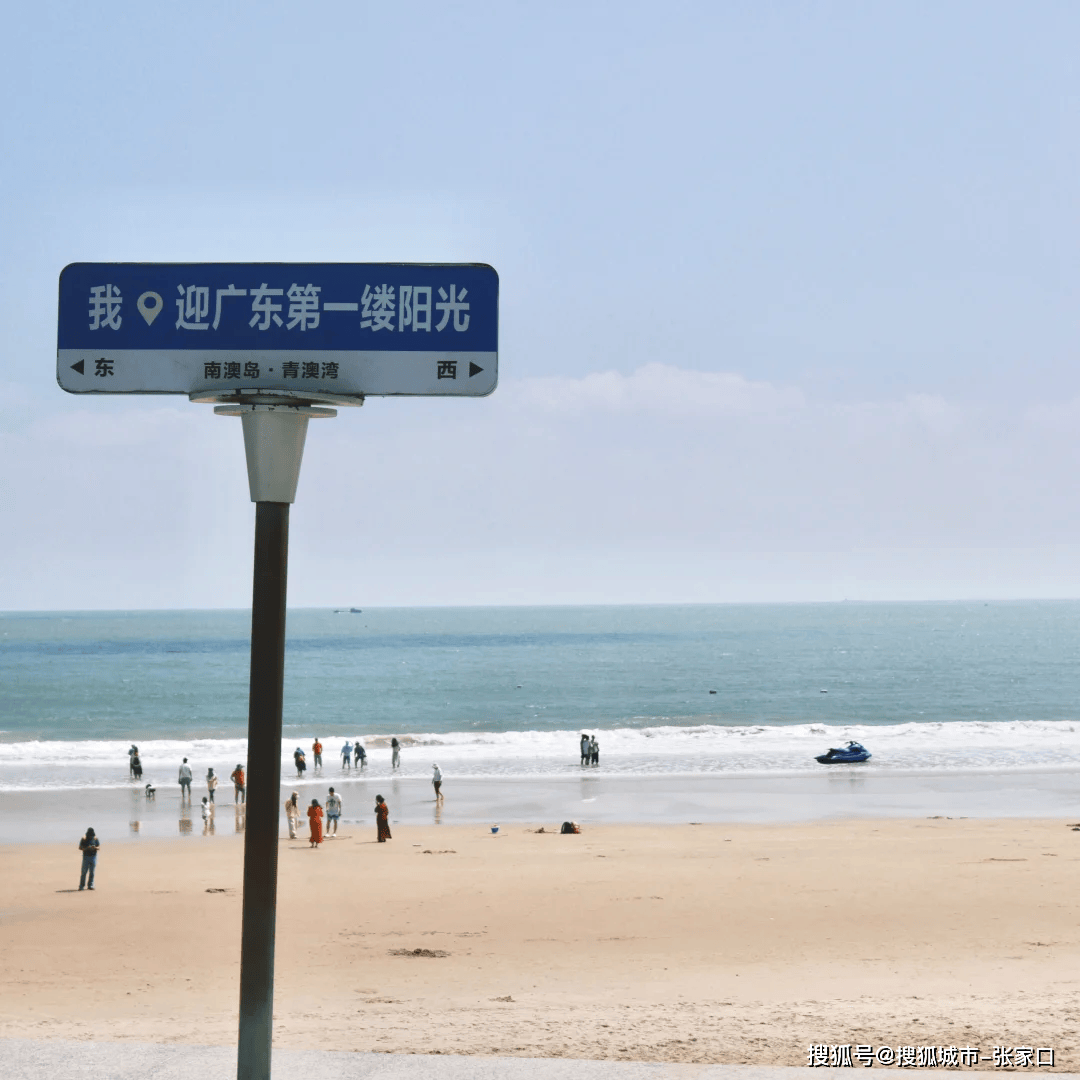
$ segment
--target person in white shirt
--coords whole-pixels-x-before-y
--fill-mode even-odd
[[[178,780],[181,790],[181,798],[183,802],[185,795],[190,802],[191,794],[192,771],[188,763],[188,759],[185,757],[182,764],[179,769]]]
[[[301,809],[298,803],[298,792],[293,791],[290,798],[285,804],[285,811],[287,818],[289,830],[289,838],[294,840],[297,836],[297,831],[301,822]]]
[[[330,787],[328,796],[326,801],[325,810],[327,821],[327,838],[336,835],[338,828],[338,823],[342,810],[343,803],[341,797],[335,793],[334,788]]]
[[[433,778],[432,780],[435,793],[436,801],[441,801],[443,798],[441,791],[442,776],[440,768],[437,764],[433,764]]]

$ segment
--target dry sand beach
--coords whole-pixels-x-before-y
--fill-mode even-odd
[[[1080,836],[1061,821],[919,819],[778,825],[599,826],[573,837],[512,826],[495,836],[476,826],[397,827],[391,844],[374,844],[374,826],[353,826],[315,851],[304,841],[281,840],[275,1043],[280,1047],[661,1061],[803,1065],[810,1043],[979,1047],[989,1068],[992,1046],[1054,1047],[1057,1070],[1080,1068],[1077,1029],[1080,940],[1074,910],[1080,875]],[[96,892],[77,893],[78,844],[26,844],[1,848],[0,1036],[235,1044],[243,845],[234,834],[120,844],[103,835]]]

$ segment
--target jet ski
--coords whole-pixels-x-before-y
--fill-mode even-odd
[[[859,742],[851,741],[843,748],[830,748],[826,754],[816,756],[815,761],[824,764],[842,764],[864,762],[872,756]]]

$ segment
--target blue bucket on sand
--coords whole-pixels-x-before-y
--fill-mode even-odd
[[[496,835],[499,831],[499,826],[492,826],[491,829],[491,833]]]

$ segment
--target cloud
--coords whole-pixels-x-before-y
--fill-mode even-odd
[[[577,378],[562,376],[528,378],[508,386],[507,397],[519,407],[577,416],[586,411],[613,413],[656,413],[674,416],[774,415],[804,407],[804,395],[796,388],[751,381],[735,373],[688,370],[653,361],[628,374],[612,371],[593,373]]]
[[[815,400],[796,387],[650,362],[635,371],[505,380],[489,399],[379,399],[311,425],[292,525],[289,593],[296,604],[502,602],[769,599],[870,595],[1077,595],[1080,562],[1067,556],[1080,532],[1080,510],[1072,494],[1079,463],[1080,400],[1051,402],[1009,411],[924,395],[849,404]],[[0,585],[10,607],[247,606],[250,596],[251,524],[240,424],[184,402],[136,399],[122,403],[85,402],[0,437],[11,480],[0,514],[8,554]]]

